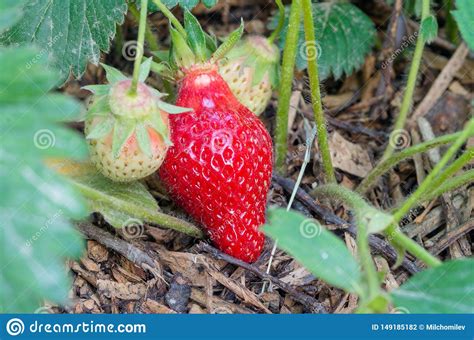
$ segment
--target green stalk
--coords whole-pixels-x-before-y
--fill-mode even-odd
[[[285,45],[282,60],[282,70],[279,91],[279,100],[276,119],[276,134],[275,138],[276,150],[276,168],[278,172],[283,173],[286,171],[285,160],[287,152],[288,115],[293,80],[297,49],[301,15],[301,0],[293,0],[290,11],[289,22]]]
[[[135,59],[134,64],[133,76],[131,86],[128,94],[132,96],[136,95],[140,68],[141,63],[144,51],[144,44],[146,24],[147,16],[148,0],[141,0],[141,9],[140,14],[138,35],[137,48],[137,54]]]
[[[442,195],[445,193],[452,191],[460,187],[469,183],[474,183],[474,169],[472,169],[467,171],[462,174],[448,179],[437,187],[432,191],[423,196],[422,200],[425,202],[429,201]]]
[[[425,152],[438,146],[450,143],[457,139],[461,133],[461,132],[445,135],[444,135],[422,143],[412,146],[394,154],[386,159],[382,159],[369,173],[359,185],[356,190],[359,194],[363,194],[369,190],[379,180],[382,175],[402,161],[416,154]]]
[[[145,39],[149,46],[150,50],[155,51],[157,51],[159,48],[157,41],[154,35],[148,22],[147,20],[146,22],[145,35]],[[129,10],[132,15],[137,23],[139,23],[140,19],[140,14],[137,8],[135,3],[130,3],[129,6]]]
[[[450,178],[455,177],[454,175],[473,159],[474,159],[474,148],[468,148],[463,154],[450,165],[445,169],[443,171],[433,183],[431,186],[433,188],[437,188],[441,186],[444,182]]]
[[[167,18],[183,37],[187,37],[187,35],[186,31],[179,21],[173,14],[161,1],[162,0],[152,0],[154,3]]]
[[[281,0],[277,0],[275,1],[279,11],[279,17],[278,24],[276,28],[272,33],[268,39],[269,44],[273,44],[275,40],[280,34],[284,25],[285,17],[285,9],[283,4]]]
[[[359,255],[359,260],[366,276],[368,292],[366,298],[369,302],[378,295],[380,290],[379,282],[376,268],[371,255],[368,239],[369,233],[367,226],[362,220],[365,214],[375,211],[377,210],[372,207],[359,195],[337,184],[327,184],[313,190],[312,195],[330,198],[340,200],[353,208],[356,214],[357,236],[357,243]]]
[[[426,194],[432,186],[438,176],[447,164],[451,158],[455,155],[458,150],[465,142],[474,131],[474,117],[468,123],[466,127],[454,142],[450,148],[446,152],[442,158],[416,190],[403,204],[394,214],[394,218],[397,223],[409,212],[411,208],[415,205],[421,200],[422,196]]]
[[[413,95],[416,83],[417,76],[420,65],[425,42],[422,33],[418,32],[414,55],[412,61],[405,91],[400,111],[395,123],[393,133],[403,128],[406,122],[408,114],[412,105],[413,99]],[[430,0],[422,0],[421,22],[429,16],[430,8]],[[382,159],[387,159],[394,153],[394,146],[389,143],[385,151]]]
[[[312,105],[316,124],[318,131],[317,135],[319,148],[321,152],[322,159],[326,182],[329,183],[336,183],[336,179],[334,169],[332,164],[328,141],[327,127],[322,106],[317,61],[317,48],[314,58],[309,57],[307,62],[308,64],[308,72],[310,84]],[[303,0],[303,10],[304,26],[306,45],[316,47],[314,23],[313,17],[311,0]]]
[[[145,221],[156,224],[163,227],[175,230],[196,238],[202,238],[203,234],[200,229],[190,223],[175,217],[156,211],[151,210],[139,205],[132,205],[123,200],[118,200],[88,186],[72,180],[71,182],[83,196],[93,201],[100,202],[105,205],[113,206],[117,211],[121,211],[125,213]]]
[[[390,225],[384,233],[388,239],[396,244],[400,247],[406,250],[430,267],[434,267],[438,266],[443,263],[420,245],[404,234],[398,227],[398,225]]]

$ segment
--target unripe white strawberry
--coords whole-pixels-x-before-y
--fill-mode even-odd
[[[271,98],[272,94],[278,83],[280,54],[277,46],[269,42],[266,37],[255,35],[250,35],[239,42],[219,63],[219,72],[231,89],[238,100],[258,116],[265,110]]]
[[[162,94],[145,84],[142,79],[138,82],[136,93],[132,95],[129,93],[132,81],[123,75],[119,71],[108,66],[104,65],[110,85],[93,85],[85,88],[94,93],[85,123],[85,131],[89,146],[91,160],[102,174],[115,181],[126,182],[141,179],[153,173],[160,167],[171,144],[169,137],[168,113],[177,113],[189,111],[166,103],[161,100]]]

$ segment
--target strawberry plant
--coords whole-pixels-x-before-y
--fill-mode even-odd
[[[213,280],[227,288],[217,301],[228,299],[227,289],[253,307],[269,312],[270,306],[260,303],[268,284],[260,279],[271,278],[278,247],[286,253],[279,266],[293,258],[330,287],[357,298],[356,313],[385,313],[396,309],[417,313],[473,313],[474,265],[472,258],[449,258],[415,241],[405,225],[408,214],[423,207],[427,212],[440,196],[448,206],[450,192],[473,184],[474,172],[468,165],[473,159],[474,119],[470,115],[462,126],[399,150],[393,142],[373,153],[378,163],[357,180],[341,174],[333,158],[340,151],[332,145],[327,120],[352,131],[359,130],[325,114],[321,81],[350,87],[356,77],[346,78],[359,70],[376,45],[376,30],[372,14],[344,1],[318,2],[294,0],[285,7],[280,0],[274,2],[278,12],[268,21],[269,35],[244,34],[243,20],[236,29],[204,30],[215,23],[198,21],[200,11],[212,11],[218,0],[65,1],[55,0],[22,1],[0,0],[0,108],[2,200],[0,211],[3,223],[0,241],[2,264],[0,271],[0,312],[35,312],[44,302],[67,307],[69,295],[78,295],[64,266],[65,261],[83,282],[79,294],[91,291],[103,301],[102,281],[146,287],[146,295],[132,298],[148,305],[141,312],[167,302],[168,286],[169,274],[187,275],[192,284],[192,298],[202,302],[195,289],[205,286],[207,294],[214,294]],[[408,76],[395,79],[400,95],[390,99],[394,104],[392,136],[403,128],[415,130],[412,106],[420,98],[418,78],[425,47],[439,38],[438,17],[428,0],[406,3],[407,13],[415,13],[421,22],[410,64],[406,64]],[[418,186],[411,184],[406,198],[395,203],[375,200],[385,176],[409,159],[439,152],[428,172],[417,176]],[[391,252],[393,269],[410,260],[410,276],[397,287],[388,290],[382,283],[389,274],[376,266],[373,241]],[[472,9],[467,0],[457,0],[449,20],[464,40],[457,49],[473,48]],[[113,249],[97,251],[103,258],[91,264],[91,244],[81,262],[73,262],[85,254],[84,225],[101,231],[92,239]],[[299,92],[302,74],[307,75],[312,100],[308,107],[294,106],[294,117],[289,116],[292,94]],[[223,253],[213,249],[231,264],[217,268],[195,241],[206,238]],[[269,207],[266,199],[279,206],[285,199],[279,180],[289,173],[296,176],[295,167],[299,172],[286,208]],[[294,142],[303,126],[306,133],[304,160],[288,166],[300,154],[288,151],[288,135]],[[238,270],[226,277],[231,265],[252,270],[260,282],[250,287]],[[118,52],[131,35],[137,47],[133,58],[121,58]],[[283,284],[289,295],[312,297],[308,292]],[[313,110],[314,127],[306,120],[299,117],[303,110]],[[323,224],[344,223],[342,231]],[[452,86],[459,93],[466,92],[460,83]],[[87,99],[85,105],[66,93]],[[372,106],[366,97],[358,106]],[[461,214],[452,219],[458,222],[467,218]],[[170,22],[168,27],[161,25],[163,16]],[[116,303],[112,298],[102,312]],[[92,276],[100,271],[100,283]],[[203,308],[212,309],[206,299]],[[207,271],[205,279],[195,278]],[[316,158],[314,169],[308,166]]]

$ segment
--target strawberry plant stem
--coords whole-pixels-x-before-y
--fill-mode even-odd
[[[146,22],[145,39],[151,51],[158,51],[159,47],[156,39],[154,35],[148,22],[147,20]],[[139,24],[140,20],[140,14],[137,8],[135,3],[129,3],[129,10],[132,15],[137,23]]]
[[[268,39],[269,44],[273,44],[276,38],[279,36],[284,25],[285,17],[285,9],[283,4],[281,0],[277,0],[275,1],[279,11],[279,15],[278,24],[275,30],[273,31]]]
[[[187,35],[186,31],[179,21],[173,14],[161,1],[162,0],[152,0],[154,3],[160,10],[163,14],[167,18],[183,37],[187,37]]]
[[[443,171],[433,183],[431,186],[433,188],[437,188],[443,184],[446,180],[452,177],[468,163],[474,158],[474,148],[469,148],[457,159]]]
[[[425,43],[425,41],[420,27],[420,32],[418,32],[415,50],[409,72],[407,83],[404,94],[400,111],[395,123],[393,133],[398,133],[398,130],[403,129],[413,102],[413,95],[416,83],[417,76]],[[422,0],[421,22],[423,23],[423,20],[429,16],[430,6],[430,0]],[[382,159],[387,159],[393,154],[394,150],[392,143],[389,143],[383,155]]]
[[[446,152],[442,158],[416,190],[403,204],[394,214],[394,218],[397,223],[407,214],[414,205],[418,204],[423,195],[426,194],[435,182],[435,180],[450,160],[455,154],[458,150],[465,142],[474,131],[474,117],[468,123],[466,127],[462,132],[457,138],[452,145]]]
[[[74,181],[71,181],[72,183],[83,196],[94,201],[98,201],[105,205],[113,206],[117,211],[121,211],[134,217],[144,221],[156,224],[162,227],[172,229],[197,238],[202,238],[203,234],[201,230],[195,226],[187,222],[177,218],[157,211],[153,211],[144,207],[134,204],[133,205],[123,200],[118,200],[90,187]]]
[[[452,134],[441,136],[425,142],[412,146],[392,155],[388,158],[380,161],[369,173],[359,185],[356,190],[359,194],[363,194],[369,190],[377,181],[381,176],[400,162],[416,154],[425,152],[438,146],[450,143],[457,139],[462,132]]]
[[[326,182],[329,183],[336,183],[336,180],[328,143],[328,137],[325,118],[322,107],[317,60],[317,51],[314,55],[308,56],[307,60],[308,66],[308,71],[311,93],[311,99],[318,133],[317,134],[318,143],[321,153]],[[316,47],[315,34],[313,15],[313,10],[311,0],[303,0],[303,10],[304,26],[306,45]]]
[[[288,117],[289,106],[292,89],[292,83],[294,76],[294,70],[296,59],[297,47],[301,16],[301,0],[293,0],[290,12],[288,29],[286,37],[285,46],[283,52],[281,77],[279,89],[279,99],[276,120],[276,134],[275,138],[276,150],[276,170],[284,175],[286,169],[285,162],[287,151]]]
[[[141,0],[141,7],[140,14],[138,35],[137,48],[137,52],[136,57],[134,61],[134,65],[133,76],[131,86],[129,91],[129,95],[136,95],[137,88],[139,75],[140,71],[140,67],[144,51],[144,43],[147,20],[147,16],[148,0]]]
[[[435,198],[440,196],[445,193],[456,189],[460,187],[469,183],[474,183],[474,169],[465,172],[460,175],[447,179],[446,181],[437,187],[432,191],[423,196],[423,201],[429,201]]]

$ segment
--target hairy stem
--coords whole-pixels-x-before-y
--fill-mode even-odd
[[[380,161],[375,168],[374,167],[359,185],[355,191],[362,195],[375,185],[382,175],[402,161],[416,154],[425,152],[438,146],[450,143],[457,139],[462,132],[441,136],[425,142],[412,146],[392,155],[388,158]]]
[[[291,7],[289,19],[289,23],[283,55],[282,62],[282,72],[279,89],[279,98],[276,121],[276,134],[275,138],[276,146],[276,167],[278,172],[285,173],[285,160],[287,152],[288,115],[292,85],[294,74],[294,68],[296,60],[298,37],[300,27],[301,11],[301,0],[293,0]]]
[[[376,296],[377,296],[380,290],[378,277],[376,268],[371,255],[368,238],[369,234],[368,226],[363,220],[362,222],[363,215],[370,211],[370,205],[360,196],[354,192],[336,184],[327,184],[313,190],[312,195],[330,198],[340,200],[353,208],[356,214],[357,238],[357,243],[360,263],[365,273],[367,285],[367,294],[366,299],[371,300]]]
[[[438,266],[443,263],[420,245],[407,236],[399,229],[398,225],[392,225],[388,227],[384,233],[388,240],[396,244],[400,247],[406,250],[426,264],[427,266],[432,267]]]
[[[422,33],[418,32],[414,55],[412,61],[405,90],[400,111],[395,123],[393,133],[398,133],[398,130],[403,129],[407,119],[408,114],[412,105],[414,92],[418,71],[421,63],[421,59],[425,43]],[[421,22],[429,16],[430,4],[430,0],[422,0]],[[383,155],[383,160],[388,158],[394,153],[394,146],[390,143],[389,143]]]
[[[335,183],[336,181],[334,170],[332,163],[328,142],[328,137],[325,118],[322,106],[319,80],[317,60],[317,53],[314,24],[311,0],[303,0],[303,12],[304,24],[305,38],[307,46],[313,46],[315,51],[316,51],[314,55],[308,56],[308,72],[310,84],[312,105],[316,124],[318,132],[317,135],[319,148],[321,152],[322,159],[326,182],[329,183]]]
[[[435,180],[447,164],[451,158],[455,155],[458,150],[465,142],[474,131],[474,117],[468,123],[466,127],[454,142],[450,148],[446,152],[442,158],[416,190],[403,204],[394,214],[394,218],[397,223],[409,212],[409,210],[421,200],[422,196],[426,194],[432,186]]]
[[[280,34],[284,25],[285,17],[285,9],[283,4],[281,0],[277,0],[275,1],[279,11],[279,17],[278,24],[275,30],[273,31],[268,39],[269,44],[273,44],[275,40]]]
[[[131,86],[129,91],[129,95],[136,95],[139,75],[141,62],[143,57],[144,49],[144,43],[147,20],[147,12],[148,0],[141,0],[141,7],[140,14],[138,35],[137,44],[137,52],[134,64],[133,76]]]
[[[443,183],[438,186],[432,191],[423,196],[422,200],[425,202],[429,201],[442,195],[445,193],[452,191],[462,186],[470,183],[474,183],[474,169],[472,169],[467,171],[462,174],[448,179]]]
[[[186,31],[180,22],[173,14],[161,1],[162,0],[152,0],[154,3],[159,9],[178,31],[183,37],[187,37],[187,35]]]
[[[433,183],[431,186],[433,188],[437,188],[441,186],[445,181],[452,177],[467,164],[474,159],[474,148],[468,148],[463,154],[450,165],[445,169],[443,171]]]
[[[118,210],[147,222],[153,223],[163,227],[175,230],[197,238],[202,238],[203,234],[201,230],[190,223],[175,217],[162,213],[148,209],[139,205],[133,204],[133,205],[125,201],[115,199],[99,191],[75,181],[70,181],[84,197],[92,199],[92,200],[101,202],[105,205],[109,205],[114,206],[115,209]]]
[[[145,35],[145,39],[149,46],[150,50],[155,51],[157,51],[159,48],[157,41],[154,35],[148,22],[147,20],[146,22]],[[129,10],[132,15],[137,23],[139,23],[140,19],[140,14],[137,8],[135,3],[130,3],[129,6]]]

